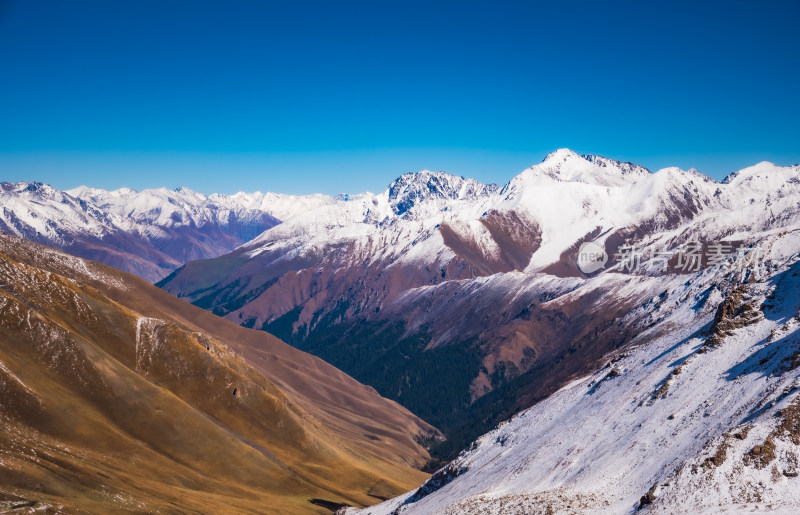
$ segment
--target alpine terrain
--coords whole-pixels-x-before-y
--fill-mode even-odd
[[[478,439],[418,490],[358,513],[371,514],[431,513],[544,514],[645,513],[682,514],[800,513],[800,230],[779,226],[756,233],[752,251],[761,257],[740,267],[709,268],[692,274],[630,275],[609,272],[586,280],[586,287],[640,300],[620,321],[636,332],[628,344],[608,356],[605,365],[562,386],[555,393]]]
[[[653,173],[637,165],[560,149],[500,187],[442,173],[426,172],[403,175],[381,193],[356,195],[297,214],[230,253],[214,259],[190,262],[158,284],[164,289],[242,325],[271,332],[299,348],[315,354],[405,406],[446,433],[448,440],[434,443],[432,468],[455,456],[475,438],[511,416],[543,400],[567,384],[592,374],[612,356],[641,343],[646,330],[669,331],[654,306],[693,305],[680,326],[707,325],[719,303],[740,284],[725,275],[733,264],[755,261],[763,245],[773,249],[796,238],[800,223],[800,168],[761,163],[718,182],[696,171],[667,168]],[[584,242],[606,257],[597,267],[577,266]],[[695,300],[684,289],[700,287],[697,274],[711,274]]]
[[[0,357],[17,401],[5,416],[25,436],[28,452],[11,467],[68,467],[70,458],[42,466],[41,440],[60,453],[89,452],[85,429],[64,430],[69,412],[35,407],[69,398],[115,427],[101,438],[113,449],[132,438],[171,463],[218,463],[220,457],[251,453],[286,483],[265,485],[243,467],[235,488],[251,490],[239,496],[223,466],[201,469],[203,479],[175,474],[173,484],[193,492],[186,502],[206,502],[198,482],[224,475],[213,499],[247,511],[249,494],[262,488],[289,510],[308,508],[310,498],[332,509],[347,504],[366,513],[736,513],[746,511],[800,512],[800,245],[800,167],[762,162],[716,181],[694,170],[668,168],[653,172],[637,165],[560,148],[501,187],[430,170],[401,176],[378,194],[294,197],[275,194],[198,195],[187,190],[106,191],[81,188],[64,193],[30,182],[4,186],[4,230],[78,254],[103,247],[98,258],[114,266],[117,254],[165,292],[127,275],[5,236],[7,297],[20,305],[2,329],[25,335],[41,319],[62,328],[85,357],[93,387],[86,389],[60,365],[55,387],[49,352],[29,343]],[[193,425],[143,426],[131,406],[172,419],[163,394],[199,417],[192,438],[222,430],[240,447],[191,454],[206,443],[174,448],[164,436]],[[25,277],[41,277],[43,284],[66,285],[63,295],[16,292]],[[31,468],[16,476],[14,503],[32,497]],[[155,393],[143,406],[123,394],[132,387]],[[83,499],[76,481],[52,500]],[[135,502],[147,503],[168,494],[154,488]],[[83,217],[90,217],[104,228],[92,236]],[[98,456],[98,473],[119,466]],[[167,261],[158,261],[167,249],[182,249]],[[128,250],[112,234],[141,247]],[[86,304],[63,305],[76,295]],[[427,479],[414,466],[436,473]],[[265,420],[252,414],[277,412]]]
[[[301,197],[269,193],[206,196],[184,188],[136,191],[125,188],[113,191],[82,187],[67,191],[58,191],[45,183],[0,183],[0,231],[50,246],[80,257],[96,260],[155,282],[190,260],[215,257],[230,251],[298,211],[334,202],[335,198],[322,195]]]
[[[419,485],[427,476],[417,469],[430,457],[419,442],[439,438],[436,430],[394,402],[388,400],[319,359],[292,348],[267,333],[245,329],[188,304],[134,276],[12,236],[0,237],[0,450],[0,511],[26,510],[79,513],[176,512],[235,513],[328,513],[341,505],[369,505]]]

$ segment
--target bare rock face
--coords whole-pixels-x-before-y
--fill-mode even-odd
[[[713,348],[722,345],[726,336],[732,335],[734,330],[751,325],[762,319],[763,315],[758,306],[755,305],[748,293],[746,286],[742,285],[737,287],[725,298],[716,311],[712,324],[709,330],[709,336],[706,341],[706,345]]]

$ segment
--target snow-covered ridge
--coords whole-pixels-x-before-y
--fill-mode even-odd
[[[774,190],[780,188],[784,183],[800,177],[800,165],[784,167],[765,161],[759,163],[728,175],[722,182],[728,184],[760,190]]]
[[[515,217],[542,228],[541,244],[525,270],[531,273],[557,261],[562,252],[585,234],[645,224],[666,227],[703,216],[715,216],[733,232],[745,230],[753,221],[765,225],[768,217],[790,208],[793,196],[800,192],[800,167],[782,167],[762,162],[717,182],[693,170],[669,168],[652,173],[640,166],[593,155],[581,156],[567,149],[560,149],[510,180],[503,188],[442,172],[423,171],[399,176],[383,192],[332,196],[319,194],[300,196],[272,193],[200,194],[187,188],[136,190],[125,188],[109,191],[84,186],[63,192],[41,183],[0,184],[0,230],[77,253],[86,248],[81,256],[96,259],[155,280],[193,259],[214,257],[247,243],[247,250],[258,253],[261,244],[285,243],[293,253],[303,253],[303,247],[321,249],[331,243],[366,239],[395,242],[381,251],[383,256],[445,257],[437,227],[447,222],[479,253],[498,260],[498,245],[487,232],[484,216],[494,211],[519,213]],[[765,215],[763,207],[769,201],[772,215]],[[388,230],[397,234],[374,234]]]
[[[64,250],[84,258],[99,260],[155,282],[190,259],[214,257],[231,250],[281,221],[263,210],[249,207],[244,201],[225,196],[206,196],[184,188],[173,190],[163,188],[138,192],[128,188],[111,191],[82,187],[64,192],[45,184],[20,182],[16,183],[0,183],[0,231]]]
[[[633,235],[651,245],[666,245],[692,237],[712,241],[724,239],[748,241],[759,232],[792,227],[800,221],[800,174],[796,167],[780,168],[775,190],[718,182],[694,170],[666,168],[653,173],[639,166],[596,156],[581,156],[565,148],[548,155],[542,163],[521,172],[501,189],[445,173],[425,171],[401,176],[382,192],[327,199],[316,207],[310,206],[240,247],[244,259],[260,259],[259,268],[283,269],[287,262],[312,263],[329,262],[334,269],[372,266],[441,270],[450,264],[459,269],[472,267],[465,277],[514,270],[529,274],[547,271],[562,261],[565,252],[590,235]],[[233,283],[240,279],[236,270],[227,270]]]
[[[241,195],[226,196],[217,194],[208,196],[182,187],[171,190],[166,188],[144,190],[140,192],[126,188],[111,191],[82,187],[65,192],[68,194],[91,203],[105,212],[143,223],[164,227],[171,227],[188,225],[199,227],[212,223],[224,225],[237,221],[244,223],[270,213],[261,205],[255,204],[252,200]]]
[[[708,269],[689,276],[653,276],[637,283],[653,299],[625,316],[621,323],[629,323],[642,313],[648,313],[651,321],[625,351],[609,357],[607,365],[589,376],[572,381],[556,393],[483,436],[418,490],[359,512],[368,515],[390,514],[529,513],[580,514],[687,513],[800,512],[800,265],[800,239],[797,231],[764,237],[758,245],[767,259],[761,264],[739,273]],[[623,276],[589,278],[588,282],[616,281],[619,296],[631,292]],[[725,311],[721,305],[739,306]]]
[[[537,182],[548,180],[575,182],[605,186],[618,186],[639,180],[650,174],[646,168],[630,163],[622,162],[595,155],[587,155],[581,156],[567,148],[561,148],[547,155],[542,162],[529,168],[516,177],[512,182],[527,179]]]

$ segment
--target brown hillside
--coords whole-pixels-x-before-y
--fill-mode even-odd
[[[176,298],[131,275],[13,237],[0,235],[0,452],[0,510],[30,503],[92,513],[123,512],[235,512],[325,513],[330,511],[311,503],[312,498],[353,505],[367,505],[396,494],[419,485],[427,476],[415,469],[429,458],[417,439],[436,435],[437,431],[396,404],[329,365],[263,332],[244,329]]]

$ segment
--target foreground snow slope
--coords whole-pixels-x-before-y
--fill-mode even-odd
[[[738,270],[712,267],[693,275],[670,275],[641,278],[635,288],[653,292],[651,299],[629,314],[622,322],[648,312],[652,321],[622,354],[609,356],[608,365],[589,376],[579,379],[482,437],[417,491],[362,511],[366,514],[397,513],[631,513],[641,509],[654,513],[737,513],[750,510],[780,513],[800,513],[800,301],[800,230],[762,237],[755,247],[764,252],[764,261]],[[630,279],[618,274],[604,274],[589,280],[618,283],[621,294],[634,292]]]

